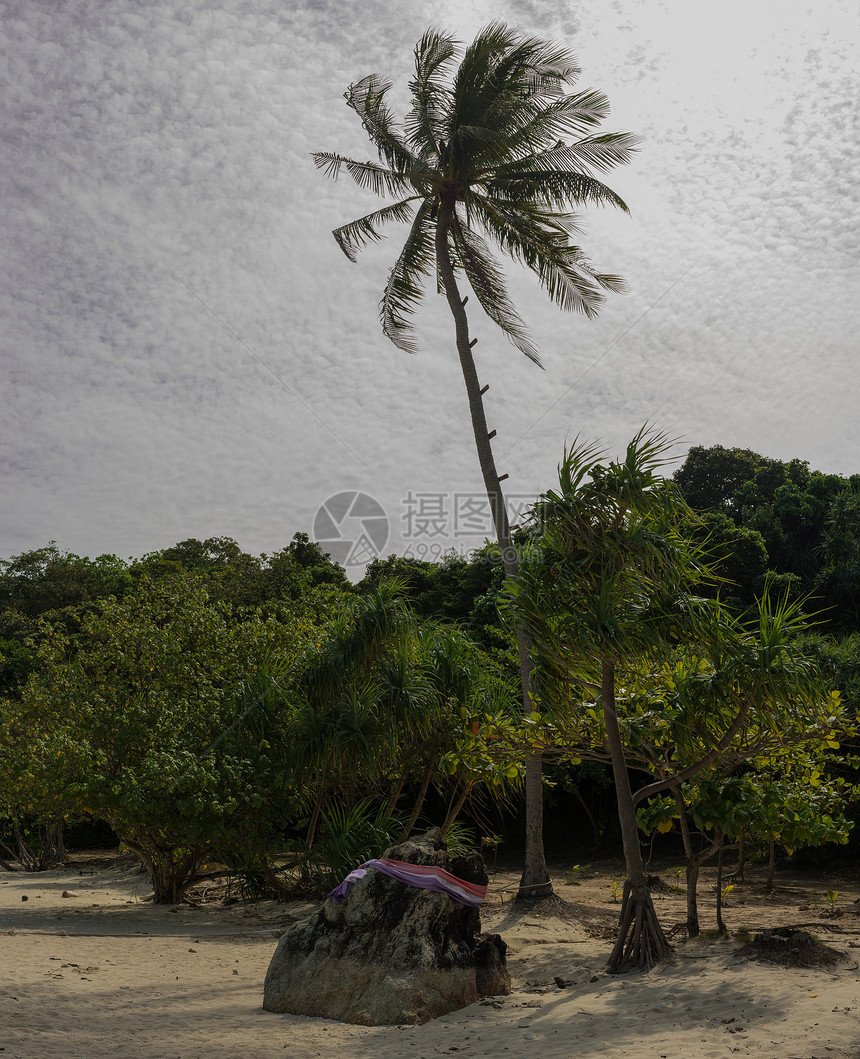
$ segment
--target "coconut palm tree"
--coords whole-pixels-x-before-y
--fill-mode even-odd
[[[637,140],[629,134],[595,132],[609,111],[607,98],[597,91],[568,92],[580,72],[573,56],[565,47],[520,34],[498,21],[481,30],[453,70],[458,48],[452,37],[430,29],[415,47],[415,74],[409,85],[413,105],[403,125],[397,123],[386,99],[391,83],[374,74],[350,86],[345,96],[378,152],[379,162],[358,162],[328,151],[314,154],[315,165],[335,179],[344,171],[362,187],[397,201],[335,230],[334,237],[350,261],[365,246],[382,238],[381,227],[392,221],[410,224],[406,241],[388,277],[379,308],[383,333],[405,352],[417,351],[411,320],[428,278],[444,293],[451,311],[478,456],[506,575],[515,580],[518,571],[500,478],[495,464],[479,380],[459,278],[464,276],[483,311],[526,357],[539,364],[537,351],[506,289],[502,271],[487,242],[533,271],[552,300],[562,308],[595,316],[607,291],[620,291],[622,284],[618,276],[599,273],[570,239],[580,229],[571,207],[606,203],[626,211],[625,202],[595,176],[629,160]],[[521,887],[539,894],[551,891],[543,856],[541,765],[538,753],[527,760],[526,862]],[[527,638],[521,629],[517,633],[524,708],[530,711],[530,667]]]

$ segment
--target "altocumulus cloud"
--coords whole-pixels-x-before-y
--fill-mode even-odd
[[[341,98],[348,83],[374,70],[393,76],[402,102],[414,43],[431,22],[467,38],[499,11],[484,0],[249,3],[18,0],[5,5],[1,186],[6,222],[2,288],[4,416],[0,425],[0,554],[6,556],[54,539],[77,552],[135,554],[193,535],[229,534],[250,550],[273,550],[310,525],[319,502],[340,489],[362,489],[380,498],[391,514],[396,548],[406,493],[481,490],[448,321],[432,294],[419,321],[421,356],[399,354],[379,333],[375,304],[396,249],[396,233],[355,268],[331,241],[330,229],[374,206],[353,186],[325,182],[308,158],[318,148],[371,157],[361,129]],[[856,12],[850,0],[834,0],[819,11],[799,2],[728,3],[704,14],[674,0],[618,0],[612,7],[512,0],[505,17],[524,30],[563,39],[580,55],[583,86],[601,87],[615,104],[609,128],[639,132],[647,139],[638,160],[611,180],[632,207],[633,217],[591,214],[583,243],[600,266],[626,275],[630,290],[592,323],[556,313],[529,278],[512,273],[512,289],[542,348],[547,372],[537,372],[484,323],[476,320],[480,370],[491,386],[488,410],[513,493],[527,495],[549,485],[564,442],[579,432],[618,447],[648,418],[693,443],[743,445],[844,473],[858,471],[853,360],[858,323],[856,206],[858,161]]]

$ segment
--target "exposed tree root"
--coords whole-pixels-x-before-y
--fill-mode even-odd
[[[622,907],[620,916],[618,936],[610,957],[607,969],[609,973],[615,974],[638,970],[647,971],[664,959],[673,951],[658,921],[650,894],[646,886],[632,886],[628,880],[624,886]]]
[[[519,892],[512,903],[517,909],[537,917],[557,918],[568,921],[575,921],[581,918],[580,914],[575,907],[554,893],[543,895],[532,895]]]

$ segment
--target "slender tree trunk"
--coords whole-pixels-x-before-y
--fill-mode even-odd
[[[425,771],[421,787],[409,820],[401,835],[401,841],[405,841],[413,829],[422,809],[431,780],[435,764],[436,758],[434,754],[428,762]]]
[[[613,663],[605,659],[602,664],[602,706],[611,759],[627,874],[624,889],[618,936],[608,964],[609,973],[619,973],[634,969],[648,970],[672,950],[660,926],[647,885],[647,875],[639,841],[634,805],[615,707],[615,676]]]
[[[687,909],[687,931],[690,938],[697,937],[700,932],[700,926],[697,903],[697,889],[700,869],[700,865],[696,859],[690,859],[686,865]]]
[[[717,865],[716,888],[716,914],[717,928],[721,934],[728,934],[722,917],[723,897],[723,876],[724,854],[724,836],[720,833]]]
[[[13,819],[13,834],[17,848],[17,856],[25,871],[36,871],[38,867],[38,861],[36,856],[30,848],[25,838],[17,819]]]
[[[390,819],[396,807],[405,784],[405,776],[401,776],[398,782],[392,791],[385,810],[383,818],[386,822]]]
[[[327,783],[327,777],[324,775],[321,787],[314,806],[309,824],[305,842],[305,849],[309,851],[312,847],[321,810],[325,798]]]
[[[289,890],[278,877],[265,851],[261,850],[258,854],[258,860],[262,874],[271,888],[275,900],[280,901],[285,901],[289,899],[290,894]]]
[[[769,843],[768,864],[768,871],[766,883],[768,890],[774,890],[775,868],[775,860],[776,844],[772,839]]]
[[[447,240],[454,213],[453,201],[443,201],[440,207],[436,232],[436,260],[447,301],[455,323],[456,343],[469,404],[472,426],[481,470],[491,510],[505,573],[509,580],[516,581],[519,571],[518,556],[511,544],[509,523],[502,489],[492,451],[480,384],[472,352],[467,317],[450,258]],[[543,805],[542,760],[540,752],[531,752],[526,756],[525,801],[525,846],[524,867],[520,883],[520,896],[545,896],[553,892],[546,864],[543,843]],[[530,688],[531,677],[530,646],[526,632],[518,622],[516,632],[524,713],[532,712]]]
[[[700,865],[694,855],[687,817],[681,793],[678,788],[673,788],[672,792],[679,812],[679,823],[686,860],[686,886],[687,930],[689,938],[696,937],[700,932],[697,903],[697,889]]]
[[[746,838],[743,831],[739,837],[738,846],[738,861],[737,866],[733,874],[733,880],[738,883],[744,882],[744,872],[746,861]]]
[[[64,864],[65,857],[64,834],[64,824],[63,815],[46,819],[44,826],[44,840],[39,859],[40,868],[45,869]]]
[[[124,844],[140,858],[153,886],[154,894],[153,900],[157,904],[178,904],[182,902],[184,892],[189,887],[196,876],[199,865],[202,861],[202,851],[195,846],[177,862],[174,849],[149,847],[124,838]]]
[[[443,837],[456,819],[462,809],[464,804],[470,793],[471,789],[470,784],[464,784],[462,789],[455,801],[453,798],[441,830]]]

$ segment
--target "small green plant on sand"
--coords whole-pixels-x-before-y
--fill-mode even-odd
[[[569,885],[579,885],[582,877],[582,869],[580,865],[575,865],[565,874],[565,883]]]
[[[728,884],[723,886],[720,892],[722,904],[726,904],[727,898],[730,893],[735,889],[735,884]]]
[[[581,881],[588,879],[593,877],[595,873],[590,870],[589,865],[582,865],[576,864],[565,874],[565,883],[569,885],[579,885]]]
[[[751,942],[753,937],[752,933],[748,927],[740,927],[735,932],[735,937],[740,943],[747,944]]]
[[[617,902],[621,894],[623,886],[623,880],[614,877],[611,882],[611,898],[613,902]]]
[[[828,890],[824,895],[828,905],[829,915],[835,916],[839,910],[838,905],[839,892],[835,890]]]

